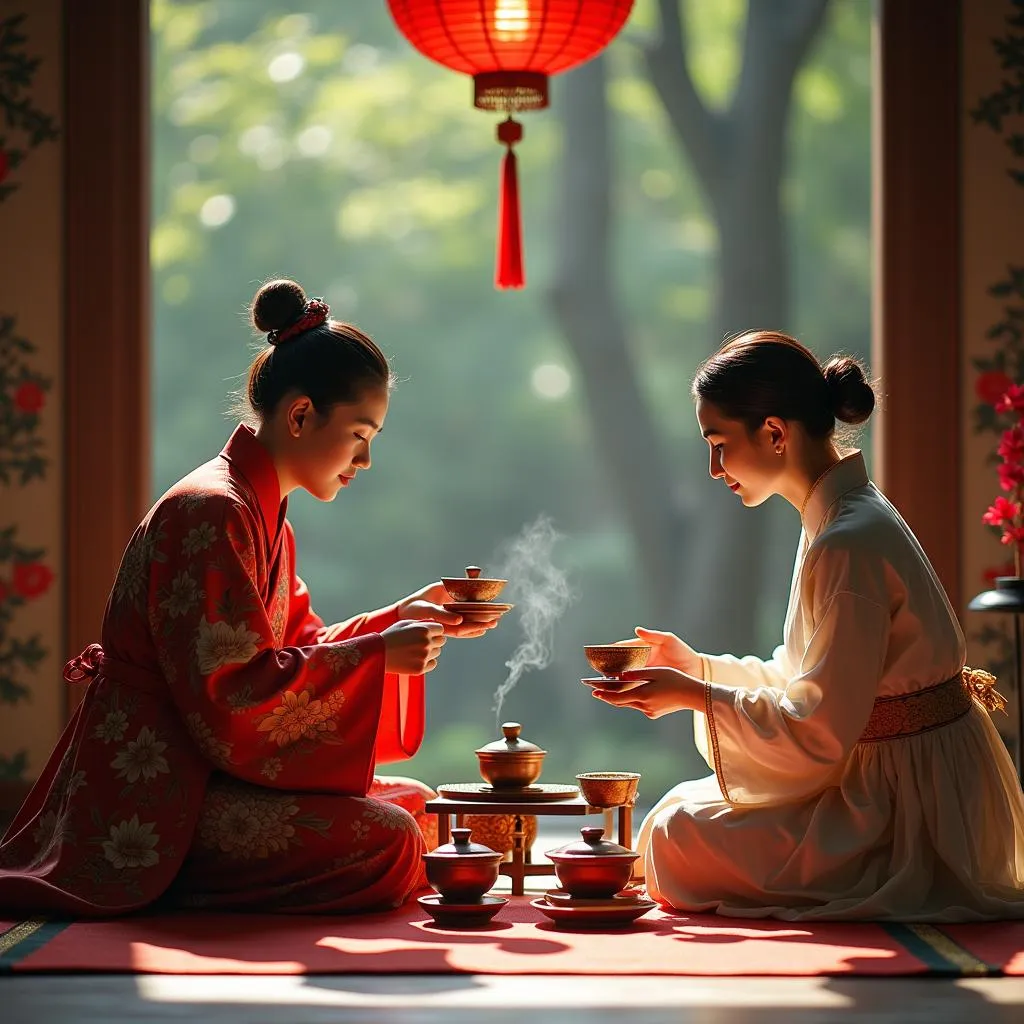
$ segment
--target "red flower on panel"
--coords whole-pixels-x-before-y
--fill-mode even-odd
[[[977,379],[975,387],[977,397],[988,405],[995,406],[1013,384],[1012,380],[1007,374],[997,371],[989,371],[981,374]]]
[[[999,398],[995,404],[996,411],[1000,413],[1014,412],[1019,413],[1024,412],[1024,386],[1020,386],[1015,384],[1011,384],[1005,393]]]
[[[999,456],[1007,462],[1019,466],[1024,463],[1024,429],[1021,424],[1017,423],[1003,433],[997,452]]]
[[[13,572],[13,588],[20,597],[27,599],[32,599],[40,596],[46,592],[54,581],[54,574],[49,567],[41,563],[16,563]]]
[[[42,388],[36,383],[32,381],[25,381],[14,392],[14,402],[19,411],[29,414],[34,414],[39,412],[45,402],[45,394]]]

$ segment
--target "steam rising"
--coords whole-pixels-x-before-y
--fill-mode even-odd
[[[542,515],[517,536],[503,545],[496,575],[509,581],[501,597],[515,603],[524,637],[506,664],[509,673],[496,692],[494,708],[499,725],[504,700],[525,671],[544,669],[551,659],[554,624],[566,608],[571,598],[566,574],[555,567],[552,560],[552,550],[560,537],[547,516]]]

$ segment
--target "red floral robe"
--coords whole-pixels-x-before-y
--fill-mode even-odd
[[[295,544],[272,460],[248,427],[238,427],[219,456],[174,485],[152,509],[127,546],[105,613],[101,640],[68,666],[66,677],[89,687],[41,775],[0,844],[0,911],[100,915],[126,912],[155,902],[298,912],[342,912],[396,906],[422,885],[423,803],[434,794],[413,780],[374,779],[375,764],[410,757],[421,743],[424,725],[424,678],[385,674],[381,631],[398,619],[394,607],[328,627],[312,612],[306,588],[295,572]]]

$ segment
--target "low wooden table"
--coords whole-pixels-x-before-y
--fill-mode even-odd
[[[535,801],[497,801],[461,800],[445,797],[439,797],[426,803],[425,810],[438,816],[439,844],[451,842],[451,816],[455,816],[455,827],[461,827],[464,814],[514,815],[512,861],[500,863],[499,872],[511,878],[511,891],[513,895],[523,895],[525,876],[553,875],[552,864],[531,864],[528,850],[525,846],[525,832],[522,818],[528,815],[549,815],[580,816],[604,814],[606,833],[610,832],[614,814],[617,819],[618,832],[617,843],[632,850],[632,805],[620,805],[607,808],[590,806],[580,795],[561,800]]]

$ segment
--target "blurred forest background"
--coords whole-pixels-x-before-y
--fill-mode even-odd
[[[674,630],[700,650],[766,654],[779,642],[799,521],[780,499],[750,511],[707,475],[707,449],[697,430],[688,388],[696,365],[729,333],[759,326],[789,330],[823,356],[840,350],[867,358],[870,334],[871,0],[638,0],[627,26],[603,57],[552,81],[552,109],[522,116],[526,137],[518,148],[527,268],[526,290],[497,293],[492,284],[499,159],[494,116],[473,108],[471,82],[419,56],[399,35],[381,0],[152,0],[153,496],[218,450],[235,423],[226,411],[255,346],[245,309],[260,281],[290,275],[380,342],[401,377],[370,474],[328,506],[299,493],[290,502],[302,574],[319,613],[330,622],[391,602],[443,575],[461,575],[465,565],[497,566],[508,543],[544,514],[560,535],[551,555],[573,598],[554,624],[549,666],[525,674],[506,698],[501,717],[522,722],[524,736],[549,750],[542,781],[569,781],[577,771],[607,768],[642,771],[641,803],[649,804],[674,783],[708,772],[694,749],[689,713],[658,720],[601,705],[578,680],[591,673],[580,647],[631,635],[636,623]],[[484,639],[450,642],[429,681],[428,735],[421,753],[398,770],[433,784],[476,779],[474,748],[498,737],[493,698],[522,635],[517,609]]]

